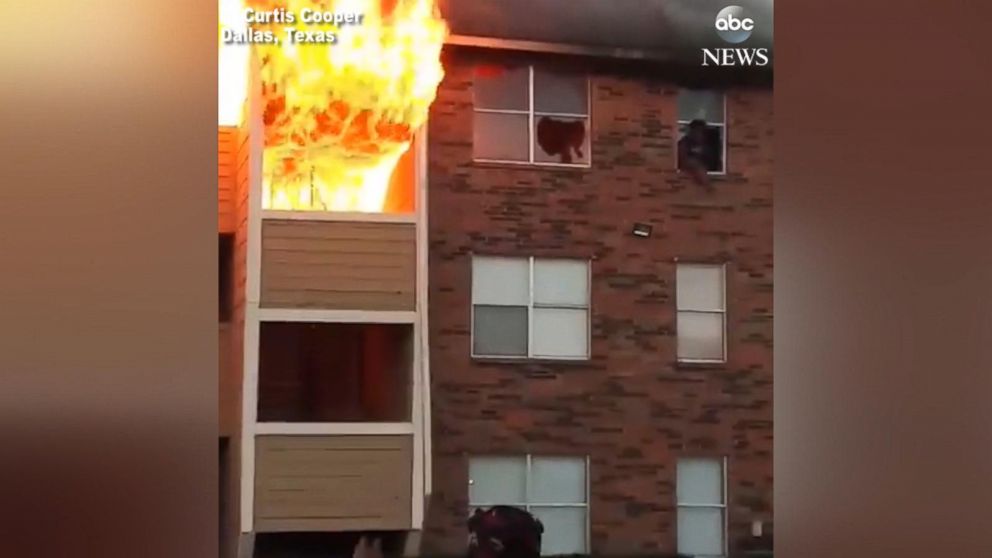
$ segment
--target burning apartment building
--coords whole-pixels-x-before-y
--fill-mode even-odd
[[[767,548],[772,524],[772,106],[769,75],[698,68],[698,49],[722,5],[646,2],[626,16],[594,2],[433,2],[429,0],[293,2],[278,4],[288,11],[314,8],[364,13],[363,24],[339,29],[333,46],[255,45],[232,57],[242,71],[220,77],[235,101],[219,131],[219,221],[221,264],[221,534],[224,556],[348,556],[360,533],[381,533],[391,553],[463,555],[469,511],[498,504],[525,507],[545,524],[543,554],[738,556]],[[693,120],[703,124],[706,184],[679,170],[680,140]],[[676,29],[700,25],[699,38]],[[257,9],[273,8],[265,0],[247,1]]]

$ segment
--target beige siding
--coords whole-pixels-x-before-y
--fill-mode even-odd
[[[234,232],[235,226],[235,197],[237,166],[236,168],[238,129],[229,127],[220,127],[218,135],[218,163],[219,167],[218,186],[218,222],[219,232],[224,233]]]
[[[232,269],[232,308],[231,323],[223,325],[228,331],[221,330],[222,348],[227,352],[226,357],[222,355],[220,406],[220,421],[222,435],[229,433],[231,442],[229,472],[233,480],[226,508],[231,522],[229,534],[236,540],[238,511],[240,504],[241,445],[240,440],[241,412],[245,316],[248,204],[249,189],[248,164],[248,133],[243,129],[237,131],[233,139],[234,149],[233,153],[234,167],[232,196],[231,200],[232,214],[231,218],[234,237],[234,259]]]
[[[401,530],[411,528],[411,512],[412,438],[408,436],[260,436],[256,443],[255,529],[260,532],[290,531]]]
[[[249,136],[246,129],[242,129],[239,133],[236,141],[237,149],[235,155],[235,185],[233,203],[233,221],[235,237],[234,294],[234,308],[236,317],[239,309],[242,320],[244,316],[244,305],[246,296],[248,219],[250,186],[249,181],[249,153],[250,149]]]
[[[274,220],[265,219],[262,230],[261,306],[271,308],[311,308],[353,310],[415,310],[415,278],[416,272],[415,225],[406,223],[383,223]]]
[[[231,224],[234,237],[234,259],[232,269],[232,312],[230,324],[221,324],[219,343],[220,357],[219,368],[220,378],[219,391],[219,422],[222,435],[233,435],[238,432],[241,421],[241,410],[244,330],[247,268],[247,236],[249,183],[248,178],[248,138],[246,132],[234,129],[231,134],[232,158]]]

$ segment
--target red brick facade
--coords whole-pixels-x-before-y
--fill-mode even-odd
[[[731,556],[750,535],[751,520],[760,519],[770,528],[772,497],[772,97],[770,90],[727,90],[728,174],[715,180],[712,193],[676,174],[676,86],[661,75],[602,70],[591,73],[592,168],[563,169],[475,164],[472,159],[472,52],[461,51],[445,56],[446,76],[432,109],[429,131],[430,333],[433,410],[433,494],[429,505],[423,547],[425,553],[462,553],[466,539],[465,516],[468,504],[467,455],[540,453],[590,456],[590,552],[601,555],[675,552],[675,460],[681,456],[727,456]],[[574,257],[591,259],[591,360],[579,363],[497,363],[474,361],[470,356],[471,258],[471,254]],[[674,285],[676,260],[727,263],[728,363],[696,368],[676,363]],[[653,237],[644,239],[629,234],[634,221],[653,224]]]

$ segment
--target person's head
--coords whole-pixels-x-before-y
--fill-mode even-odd
[[[705,136],[706,125],[705,121],[698,119],[694,119],[688,125],[687,136],[694,141],[702,141]]]
[[[469,541],[468,558],[539,558],[543,531],[543,526],[539,520],[525,510],[509,506],[495,506],[487,510],[477,509],[468,521]]]

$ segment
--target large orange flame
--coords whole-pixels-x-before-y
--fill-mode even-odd
[[[246,98],[248,83],[250,46],[245,44],[223,44],[223,30],[228,29],[244,33],[247,27],[242,2],[238,0],[219,0],[218,19],[219,19],[218,88],[219,99],[218,112],[219,126],[238,126],[242,123],[244,102]]]
[[[282,44],[255,44],[260,60],[265,129],[263,207],[270,209],[382,212],[391,176],[400,158],[410,147],[416,130],[425,122],[444,72],[439,59],[447,30],[433,0],[248,0],[247,5],[258,10],[282,9],[296,16],[297,22],[268,25]],[[363,16],[360,24],[301,24],[300,16],[306,8],[320,12],[355,13]],[[330,32],[335,36],[334,44],[291,44],[284,33],[286,26],[306,32]]]

